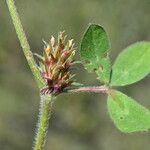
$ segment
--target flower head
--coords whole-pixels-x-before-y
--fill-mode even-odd
[[[52,35],[49,43],[46,43],[44,40],[45,47],[44,45],[43,56],[38,56],[41,60],[39,64],[40,64],[40,68],[39,66],[43,79],[44,78],[46,84],[46,88],[42,89],[41,92],[42,94],[53,93],[57,93],[57,94],[61,92],[66,88],[70,86],[73,82],[72,77],[75,76],[70,73],[70,68],[72,64],[74,55],[75,55],[75,51],[73,41],[72,39],[65,42],[65,38],[67,38],[63,36],[63,32],[59,32],[58,35],[58,43]]]

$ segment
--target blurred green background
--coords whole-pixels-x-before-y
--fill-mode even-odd
[[[16,0],[16,4],[25,30],[33,52],[41,53],[43,48],[42,39],[49,40],[51,34],[56,36],[58,31],[65,30],[69,37],[75,39],[77,50],[77,54],[76,58],[79,59],[79,45],[82,36],[89,22],[100,24],[104,26],[110,38],[111,44],[111,57],[113,62],[119,52],[128,45],[140,40],[150,40],[150,0],[54,0]],[[27,150],[31,149],[36,125],[39,103],[39,99],[38,90],[32,76],[23,54],[8,12],[5,0],[1,0],[0,3],[0,150]],[[50,127],[46,146],[46,150],[131,150],[150,150],[150,132],[144,133],[140,133],[124,134],[117,130],[110,118],[107,111],[106,100],[106,96],[101,94],[87,94],[81,93],[79,94],[64,94],[60,95],[54,105],[52,118],[50,122]],[[150,109],[150,78],[146,77],[145,79],[133,85],[122,88],[120,90],[134,98],[140,103]],[[87,74],[82,65],[77,65],[74,70],[77,74],[77,79],[78,81],[87,85],[98,85],[95,74]]]

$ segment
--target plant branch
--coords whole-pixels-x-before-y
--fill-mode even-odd
[[[45,144],[46,139],[46,135],[48,130],[49,121],[51,113],[52,107],[52,95],[42,95],[41,98],[40,110],[39,115],[39,119],[37,127],[37,131],[35,141],[34,150],[43,150],[43,148]]]
[[[32,72],[34,76],[39,88],[42,88],[44,86],[44,82],[37,67],[37,65],[34,59],[29,45],[24,31],[20,20],[19,17],[14,1],[15,0],[6,0],[6,2],[8,6],[9,11],[14,25],[16,32],[22,48],[25,56]]]
[[[88,92],[101,93],[108,93],[109,89],[108,87],[104,86],[94,86],[92,87],[82,87],[75,89],[67,90],[66,92],[72,93],[83,92]]]

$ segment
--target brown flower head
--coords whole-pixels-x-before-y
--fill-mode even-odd
[[[75,51],[73,41],[72,39],[65,42],[65,38],[67,38],[63,36],[63,32],[59,32],[58,35],[58,41],[56,44],[55,38],[52,36],[49,44],[44,41],[45,45],[43,53],[43,56],[38,56],[41,60],[40,64],[40,68],[39,66],[43,78],[44,78],[46,85],[46,87],[41,90],[41,92],[42,94],[55,93],[57,94],[61,92],[66,88],[70,86],[73,82],[72,77],[75,76],[70,73],[70,68],[72,64],[74,55],[75,55]]]

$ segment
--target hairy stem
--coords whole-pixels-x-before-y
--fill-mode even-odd
[[[39,88],[42,88],[44,86],[44,82],[37,67],[36,63],[34,59],[29,45],[24,31],[20,20],[17,11],[14,1],[15,0],[6,0],[10,14],[16,31],[18,37],[23,50],[25,56],[32,72],[34,76]]]
[[[41,101],[40,108],[39,119],[37,127],[37,131],[35,141],[34,150],[43,150],[46,139],[46,135],[48,130],[48,126],[51,113],[52,107],[52,95],[43,95],[45,96],[41,96]]]
[[[109,88],[105,86],[96,86],[92,87],[82,87],[75,89],[68,90],[66,91],[70,93],[71,91],[71,93],[84,92],[88,92],[101,93],[107,93],[109,90]]]

